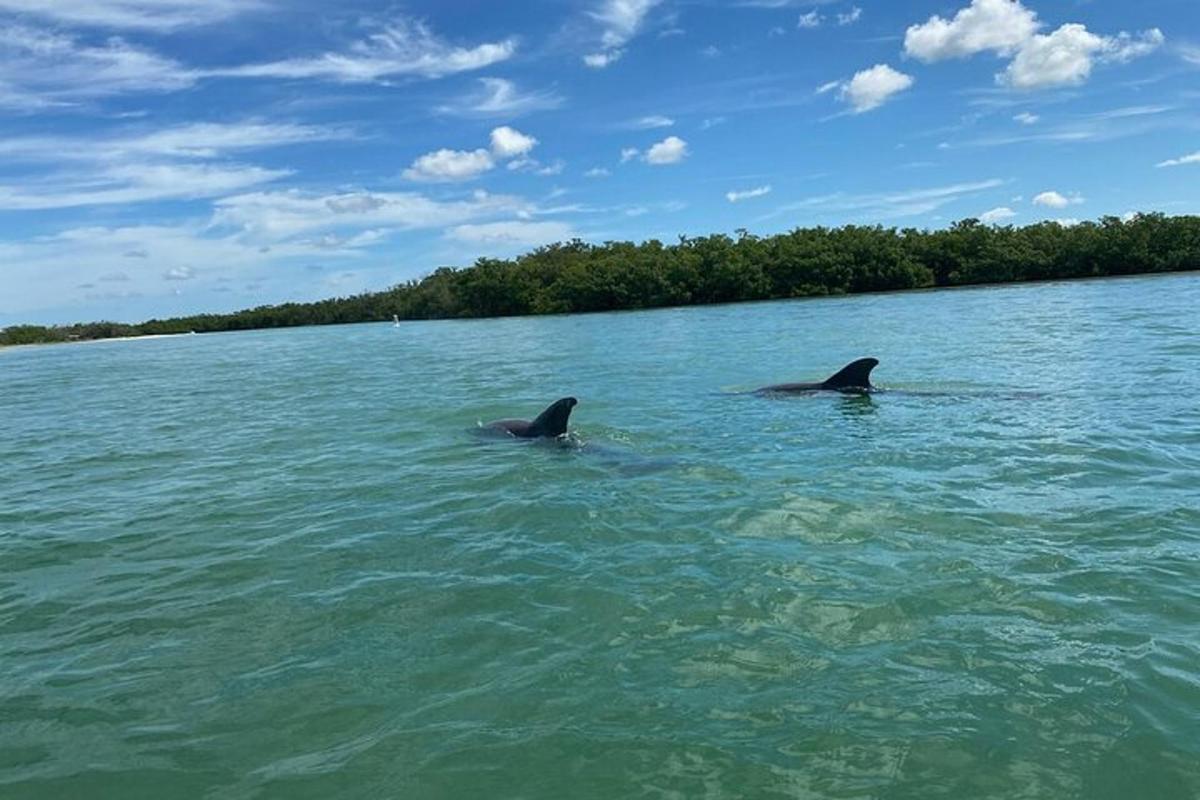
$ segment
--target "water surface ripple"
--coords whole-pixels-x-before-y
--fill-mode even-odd
[[[1200,789],[1200,276],[1181,276],[567,317],[310,328],[0,351],[0,798],[217,798],[1196,798]],[[476,434],[479,420],[532,414],[566,393],[578,396],[576,448],[495,440]],[[767,383],[821,378],[856,356],[879,356],[876,380],[897,393],[769,399],[738,393]]]

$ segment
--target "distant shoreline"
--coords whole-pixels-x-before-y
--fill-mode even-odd
[[[222,314],[204,314],[132,324],[104,322],[52,326],[14,325],[0,330],[0,346],[156,337],[168,335],[371,322],[495,318],[643,310],[784,300],[1194,272],[1200,269],[1200,216],[1137,215],[1127,219],[1108,217],[1067,227],[1049,221],[1019,228],[984,225],[972,218],[936,231],[861,226],[797,229],[762,239],[740,230],[736,239],[723,234],[699,238],[680,237],[679,244],[614,242],[595,245],[577,240],[546,246],[508,260],[482,258],[466,269],[440,268],[425,277],[384,291],[306,303],[287,303]]]

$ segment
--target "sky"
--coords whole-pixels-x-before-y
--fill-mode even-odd
[[[421,277],[441,266],[465,267],[482,257],[508,257],[556,241],[663,240],[742,230],[763,236],[805,226],[854,224],[937,229],[970,216],[994,224],[1072,221],[1144,211],[1200,213],[1200,4],[1193,0],[807,0],[430,0],[406,2],[287,0],[0,0],[0,324],[144,319],[351,295]]]

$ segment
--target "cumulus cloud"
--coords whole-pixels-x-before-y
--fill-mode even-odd
[[[456,150],[445,148],[425,154],[417,158],[402,174],[406,179],[419,182],[458,182],[471,180],[495,168],[497,159],[501,160],[518,159],[509,164],[509,169],[538,169],[541,164],[527,156],[538,143],[537,139],[507,126],[502,126],[492,130],[490,137],[490,149]],[[561,167],[546,168],[543,174],[557,174]]]
[[[1194,164],[1200,164],[1200,151],[1194,153],[1176,158],[1163,161],[1155,165],[1160,168]]]
[[[1085,202],[1083,197],[1077,194],[1068,197],[1056,191],[1046,191],[1035,196],[1032,201],[1035,205],[1039,205],[1054,208],[1064,208],[1070,205],[1081,204]]]
[[[638,148],[627,147],[622,149],[620,155],[620,159],[621,163],[625,163],[638,157],[641,151]]]
[[[1006,207],[998,207],[985,212],[979,216],[979,220],[985,224],[994,224],[1014,218],[1018,214],[1010,208]]]
[[[798,29],[813,29],[818,28],[822,24],[823,18],[815,9],[800,16],[797,23]]]
[[[850,103],[855,113],[862,113],[879,107],[893,96],[911,87],[915,81],[912,77],[900,72],[885,64],[878,64],[871,68],[856,73],[851,80],[842,86],[841,97]]]
[[[470,151],[463,151],[444,148],[418,157],[402,174],[406,179],[419,182],[451,182],[471,180],[494,168],[495,163],[490,152],[481,148]]]
[[[1038,33],[1043,27],[1035,12],[1027,8],[1018,0],[972,0],[969,7],[959,10],[951,21],[936,15],[926,22],[908,27],[905,38],[905,54],[927,63],[989,52],[1012,59],[1006,69],[996,76],[998,83],[1020,89],[1029,89],[1080,84],[1087,80],[1096,62],[1124,62],[1149,54],[1162,45],[1166,37],[1156,27],[1135,36],[1125,31],[1110,37],[1091,32],[1083,24],[1069,23],[1048,34]]]
[[[680,163],[688,154],[688,145],[684,140],[676,136],[670,136],[653,145],[647,150],[644,158],[647,163],[653,165],[666,165]]]
[[[1048,35],[1035,35],[1023,45],[1007,68],[998,78],[1001,83],[1023,89],[1083,83],[1090,76],[1095,55],[1105,49],[1105,39],[1086,30],[1085,26],[1078,24],[1067,24]]]
[[[753,189],[727,192],[725,196],[730,203],[735,203],[750,199],[764,196],[770,193],[773,188],[769,185],[764,185]]]
[[[987,51],[1010,55],[1034,35],[1040,26],[1036,13],[1026,8],[1016,0],[973,0],[970,6],[957,12],[951,21],[936,15],[923,24],[909,26],[905,35],[905,54],[927,63],[953,58],[964,57]]]
[[[1037,123],[1041,119],[1038,115],[1028,112],[1022,112],[1013,116],[1013,120],[1024,125],[1032,125]]]
[[[537,139],[522,133],[508,126],[501,126],[491,131],[491,142],[492,152],[499,158],[510,158],[525,155],[531,151],[538,143]]]

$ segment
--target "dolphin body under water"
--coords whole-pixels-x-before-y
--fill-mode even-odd
[[[868,393],[876,390],[870,381],[870,372],[880,363],[874,358],[863,358],[852,362],[824,381],[811,383],[789,383],[767,386],[756,390],[755,394],[792,393],[805,393],[821,391],[835,391],[845,393]]]
[[[565,397],[554,402],[533,420],[509,419],[499,420],[488,423],[483,427],[493,430],[501,431],[518,438],[554,438],[566,434],[570,414],[578,401],[573,397]]]

